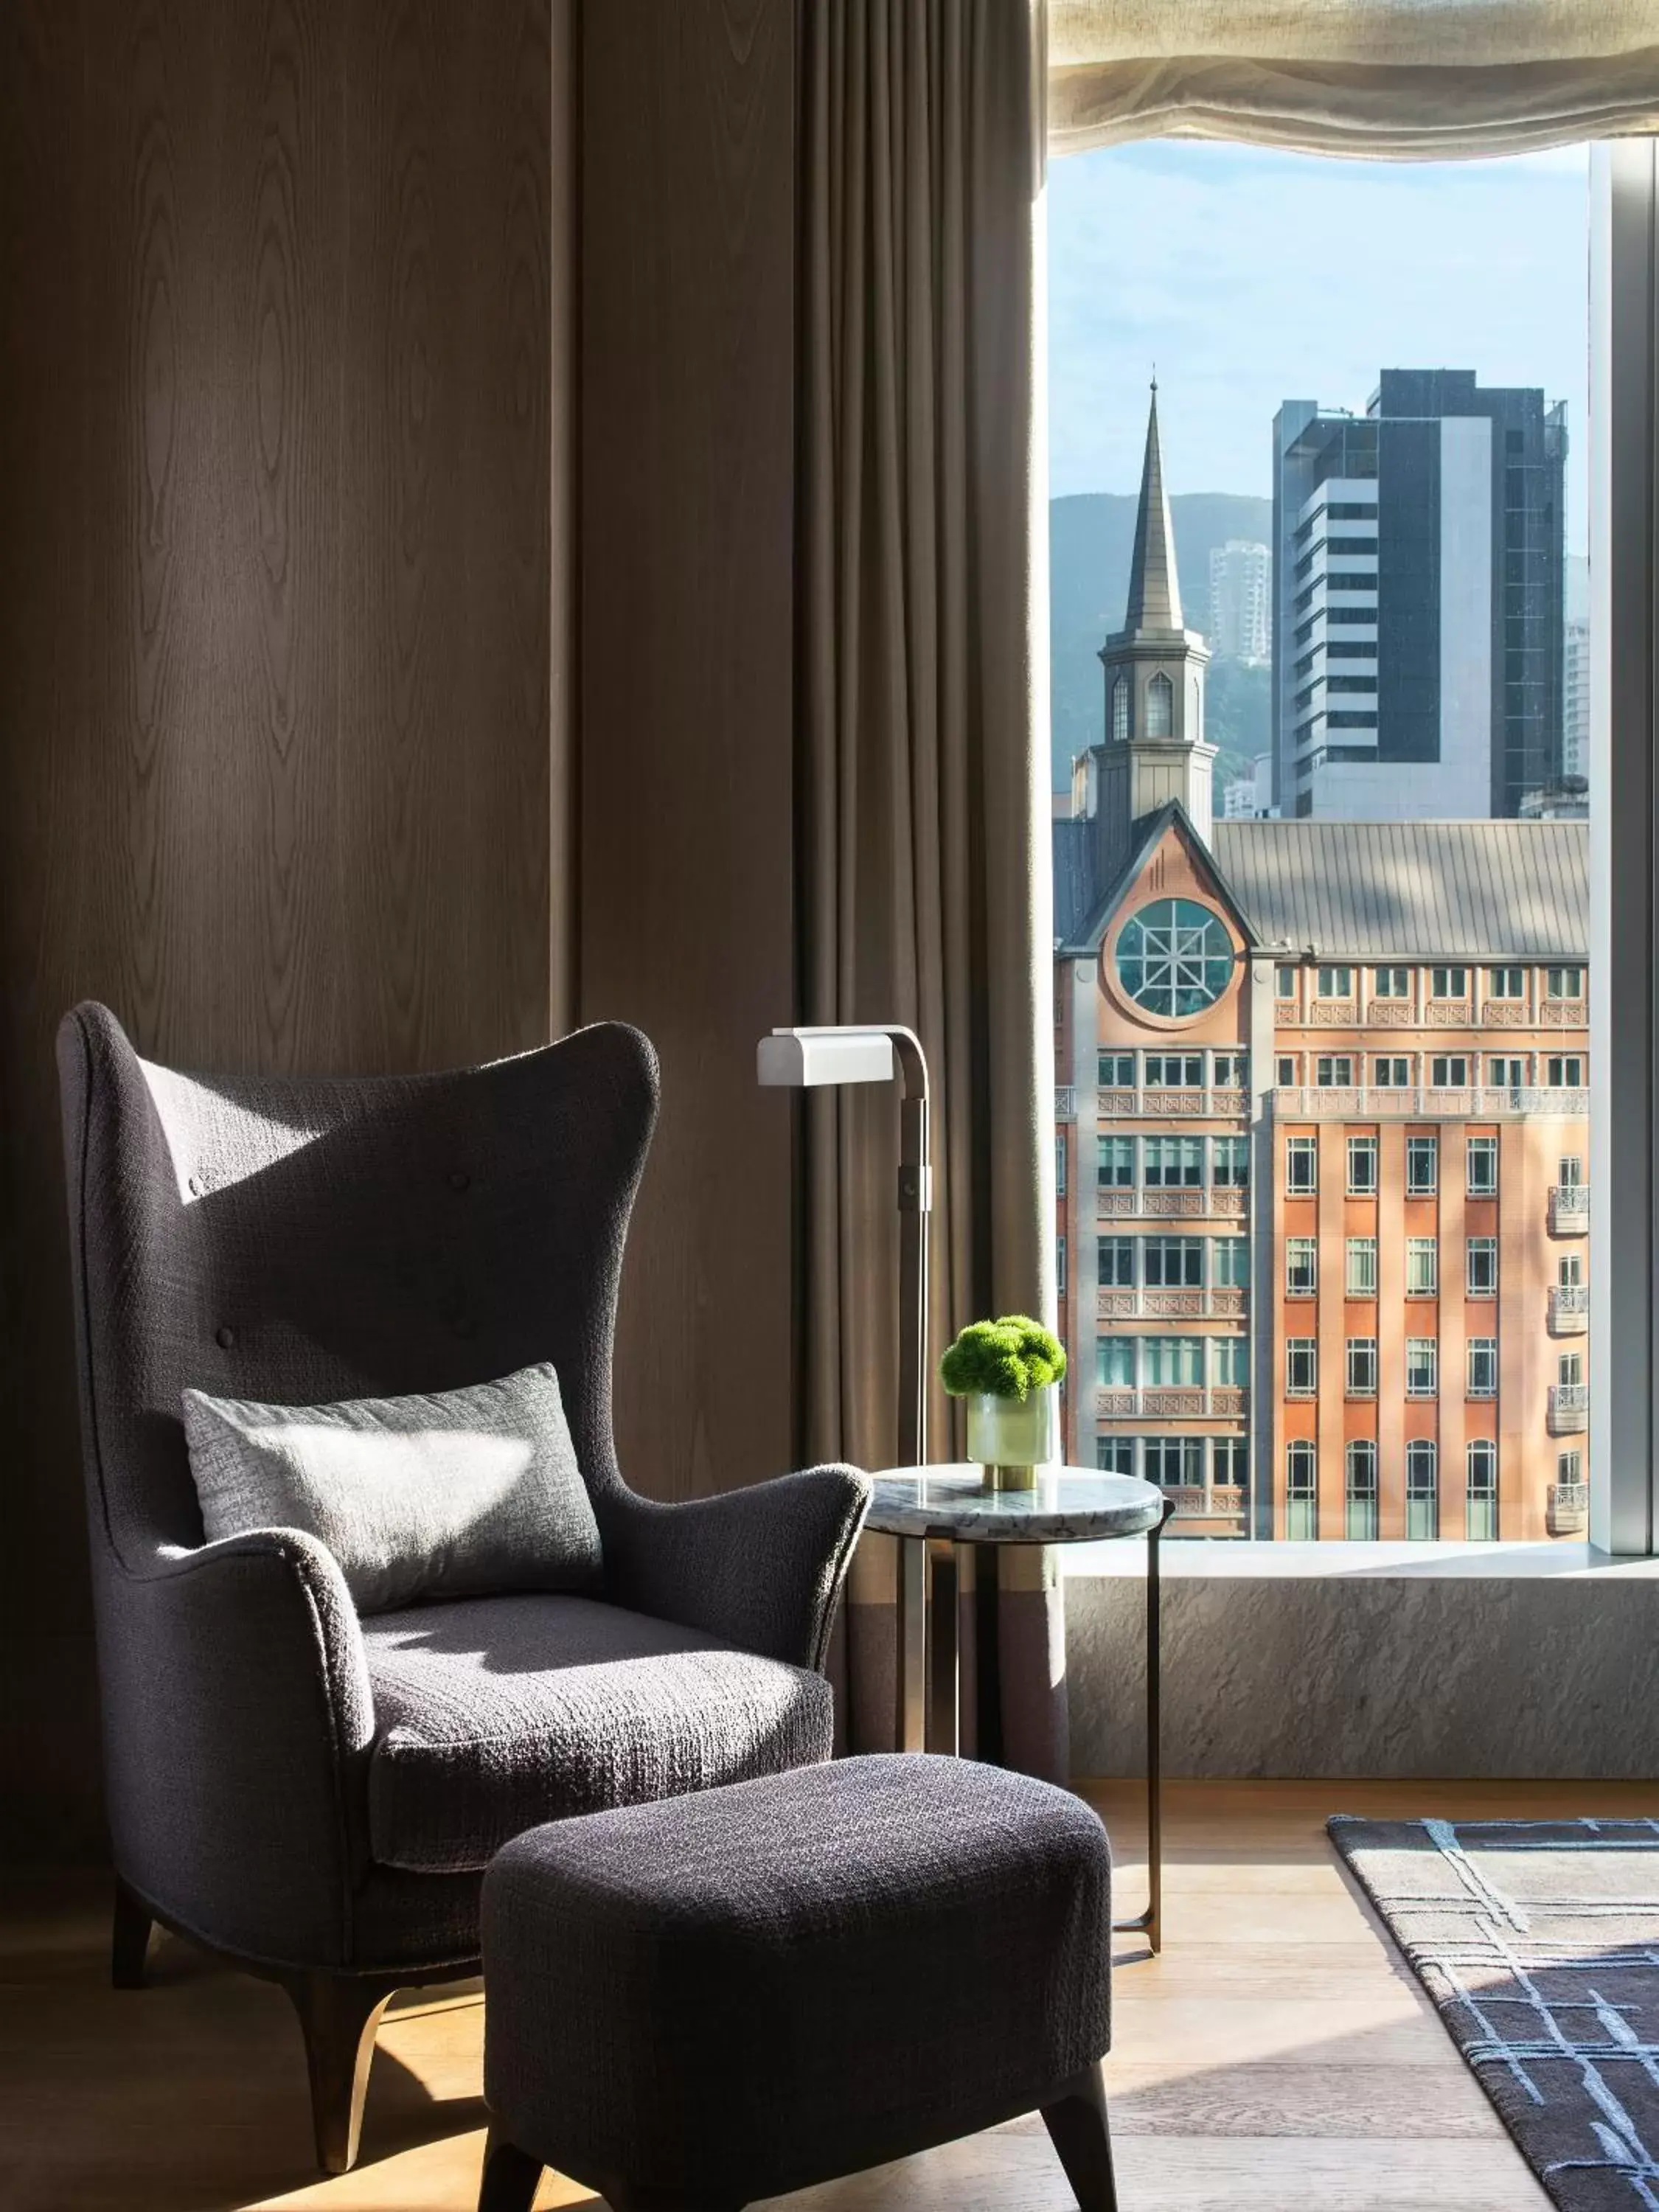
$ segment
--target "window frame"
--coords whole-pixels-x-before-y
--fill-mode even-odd
[[[1466,1196],[1479,1199],[1495,1199],[1499,1194],[1499,1141],[1496,1136],[1469,1136],[1466,1141]],[[1474,1165],[1477,1157],[1491,1163],[1490,1182],[1476,1182]]]
[[[1436,1133],[1422,1131],[1407,1133],[1405,1147],[1405,1190],[1407,1197],[1434,1197],[1438,1192],[1439,1138]],[[1427,1162],[1426,1178],[1419,1173],[1419,1161]]]
[[[1316,1297],[1318,1287],[1318,1242],[1316,1237],[1287,1237],[1284,1241],[1285,1257],[1284,1294],[1287,1298]],[[1300,1270],[1293,1265],[1293,1258],[1306,1261],[1306,1282],[1298,1282],[1297,1279]]]
[[[1498,1339],[1495,1336],[1468,1336],[1466,1340],[1465,1397],[1478,1402],[1488,1402],[1496,1399],[1498,1390]],[[1477,1380],[1477,1363],[1490,1364],[1490,1383],[1483,1387]]]
[[[1345,1238],[1344,1294],[1346,1298],[1358,1301],[1374,1300],[1377,1296],[1378,1270],[1378,1239],[1375,1237],[1358,1236]],[[1355,1274],[1369,1274],[1369,1283],[1356,1285]],[[1356,1260],[1364,1261],[1368,1257],[1369,1265],[1356,1267]]]
[[[1347,1137],[1346,1166],[1347,1170],[1346,1195],[1358,1197],[1376,1197],[1379,1187],[1379,1147],[1376,1134],[1358,1133]],[[1365,1177],[1356,1179],[1356,1162],[1369,1162]]]
[[[1287,1401],[1307,1401],[1317,1397],[1318,1370],[1317,1337],[1287,1337],[1285,1340],[1285,1374],[1284,1395]],[[1298,1379],[1298,1374],[1305,1374],[1305,1380]]]
[[[1378,1347],[1376,1337],[1348,1336],[1345,1342],[1344,1362],[1344,1394],[1346,1398],[1359,1401],[1376,1400],[1378,1386]],[[1364,1378],[1368,1372],[1369,1381]]]
[[[1407,1299],[1435,1300],[1439,1296],[1438,1241],[1437,1237],[1413,1235],[1406,1239],[1404,1292]],[[1426,1276],[1426,1279],[1413,1279],[1414,1276]]]

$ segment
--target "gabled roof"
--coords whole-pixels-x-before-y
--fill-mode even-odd
[[[1084,837],[1054,841],[1056,950],[1073,957],[1097,951],[1128,887],[1138,878],[1166,833],[1174,827],[1200,868],[1213,880],[1218,897],[1231,913],[1248,945],[1255,944],[1257,935],[1249,912],[1231,886],[1212,849],[1206,846],[1181,802],[1173,799],[1135,823],[1127,853],[1103,891],[1091,895],[1089,873],[1096,852],[1093,823],[1055,822],[1054,830],[1082,829]],[[1062,842],[1067,905],[1061,904]]]

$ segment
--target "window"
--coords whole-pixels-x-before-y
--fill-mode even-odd
[[[1482,1237],[1468,1238],[1467,1251],[1467,1292],[1472,1297],[1496,1297],[1498,1287],[1498,1242],[1496,1238]]]
[[[1410,1086],[1411,1080],[1409,1059],[1403,1055],[1382,1055],[1375,1058],[1373,1063],[1373,1082],[1376,1087],[1385,1089],[1405,1089]]]
[[[1407,1239],[1405,1288],[1407,1297],[1435,1297],[1437,1293],[1437,1243],[1434,1237],[1412,1237]]]
[[[1143,1175],[1148,1188],[1199,1188],[1202,1179],[1202,1139],[1198,1138],[1146,1138],[1143,1146]]]
[[[1432,1398],[1437,1395],[1437,1345],[1435,1339],[1411,1338],[1407,1340],[1407,1395],[1413,1398]]]
[[[1281,964],[1276,969],[1275,986],[1277,997],[1280,1001],[1292,1000],[1296,998],[1297,987],[1297,969],[1292,966]]]
[[[1285,1173],[1285,1188],[1288,1195],[1312,1194],[1317,1188],[1317,1139],[1310,1135],[1292,1135],[1286,1138]]]
[[[1276,1084],[1282,1088],[1291,1088],[1297,1085],[1297,1063],[1294,1055],[1281,1055],[1276,1060]]]
[[[1548,967],[1546,971],[1546,997],[1552,1000],[1577,1000],[1583,996],[1583,969],[1577,966]]]
[[[1285,1240],[1285,1290],[1287,1297],[1315,1296],[1317,1287],[1317,1241],[1309,1237],[1290,1237]]]
[[[1056,1256],[1058,1294],[1062,1297],[1067,1294],[1066,1237],[1062,1232],[1056,1237]]]
[[[1131,1052],[1103,1052],[1098,1054],[1097,1081],[1099,1088],[1132,1090],[1135,1087],[1135,1055]]]
[[[1212,1183],[1216,1188],[1244,1188],[1249,1182],[1249,1139],[1242,1136],[1217,1138],[1212,1140]]]
[[[1285,1343],[1285,1395],[1287,1398],[1312,1398],[1317,1394],[1317,1345],[1316,1338],[1287,1338]]]
[[[1218,1486],[1243,1488],[1248,1481],[1248,1444],[1243,1437],[1218,1437],[1211,1439],[1211,1469],[1212,1484]]]
[[[1212,1282],[1216,1287],[1246,1289],[1249,1281],[1249,1241],[1243,1237],[1223,1237],[1214,1240],[1212,1246]]]
[[[1245,1336],[1214,1336],[1210,1340],[1212,1350],[1211,1383],[1218,1388],[1240,1389],[1247,1387],[1249,1381],[1249,1340]]]
[[[1581,1156],[1566,1156],[1559,1158],[1557,1183],[1564,1189],[1577,1189],[1583,1186],[1583,1163]]]
[[[1461,965],[1431,967],[1431,997],[1436,1000],[1462,1000],[1468,996],[1468,969]]]
[[[1122,1236],[1103,1236],[1097,1238],[1097,1279],[1103,1288],[1121,1288],[1132,1286],[1133,1282],[1133,1258],[1134,1239]]]
[[[1133,1338],[1118,1335],[1097,1337],[1096,1382],[1099,1387],[1121,1389],[1133,1388],[1135,1381],[1134,1364],[1135,1341]]]
[[[1317,1058],[1316,1080],[1318,1087],[1352,1087],[1353,1081],[1353,1060],[1349,1055],[1322,1055]]]
[[[1467,1394],[1470,1398],[1494,1398],[1498,1391],[1498,1340],[1489,1337],[1472,1337],[1468,1340],[1467,1350],[1468,1374]]]
[[[1583,1088],[1584,1082],[1584,1061],[1582,1055],[1549,1055],[1546,1060],[1546,1085],[1553,1088]]]
[[[1130,736],[1131,688],[1127,676],[1121,675],[1115,680],[1112,689],[1112,734],[1115,742],[1127,743]]]
[[[1345,1534],[1349,1540],[1375,1540],[1377,1535],[1377,1453],[1375,1441],[1368,1439],[1356,1439],[1347,1443],[1345,1452],[1346,1496]]]
[[[1467,1151],[1467,1192],[1470,1197],[1490,1197],[1496,1194],[1498,1186],[1498,1145],[1496,1137],[1480,1136],[1468,1139]]]
[[[1126,1137],[1101,1136],[1097,1139],[1097,1182],[1100,1188],[1127,1188],[1133,1185],[1134,1179],[1134,1139]]]
[[[1496,1540],[1498,1534],[1498,1468],[1496,1443],[1489,1439],[1470,1440],[1466,1449],[1467,1482],[1466,1505],[1466,1534],[1471,1540]]]
[[[1212,1056],[1212,1084],[1218,1088],[1247,1088],[1249,1082],[1249,1054],[1243,1052],[1216,1052]]]
[[[1346,1296],[1352,1297],[1371,1297],[1376,1294],[1376,1240],[1373,1237],[1351,1237],[1346,1240],[1346,1278],[1345,1285]]]
[[[1201,1437],[1150,1437],[1143,1441],[1143,1473],[1145,1480],[1166,1488],[1199,1488],[1202,1487],[1205,1439]]]
[[[1206,1340],[1202,1337],[1147,1336],[1140,1340],[1142,1387],[1198,1388],[1204,1384]]]
[[[1346,1342],[1346,1395],[1353,1398],[1376,1397],[1377,1387],[1377,1345],[1375,1338],[1350,1337]]]
[[[1407,1538],[1414,1540],[1433,1540],[1438,1534],[1437,1446],[1431,1441],[1419,1439],[1407,1444]]]
[[[1583,1383],[1583,1355],[1577,1352],[1567,1352],[1558,1355],[1558,1383],[1563,1389],[1577,1389]]]
[[[1557,1482],[1559,1486],[1570,1488],[1581,1485],[1583,1480],[1583,1458],[1581,1450],[1572,1449],[1558,1454],[1557,1472]]]
[[[1322,999],[1347,1000],[1353,996],[1353,970],[1349,965],[1321,965],[1317,971],[1317,996]]]
[[[1146,694],[1146,736],[1151,739],[1167,739],[1173,734],[1173,686],[1168,676],[1159,672],[1152,678]]]
[[[1203,1239],[1194,1237],[1151,1237],[1143,1240],[1143,1281],[1148,1288],[1200,1287],[1202,1283]]]
[[[1525,1060],[1518,1055],[1494,1055],[1488,1060],[1488,1084],[1493,1089],[1518,1091],[1526,1086]]]
[[[1132,1477],[1133,1472],[1133,1437],[1097,1436],[1095,1446],[1096,1463],[1098,1472]]]
[[[1145,1055],[1145,1080],[1147,1087],[1200,1089],[1203,1087],[1203,1065],[1201,1054],[1167,1054],[1149,1053]]]
[[[1583,1259],[1581,1255],[1575,1253],[1560,1256],[1558,1261],[1558,1286],[1563,1288],[1578,1288],[1583,1286]]]
[[[1372,995],[1375,1000],[1407,1000],[1411,994],[1411,970],[1404,965],[1376,968],[1373,972]]]
[[[1067,1188],[1066,1160],[1067,1153],[1066,1139],[1062,1134],[1055,1137],[1055,1185],[1057,1195],[1065,1196]]]
[[[1351,1136],[1347,1141],[1347,1192],[1352,1195],[1375,1195],[1377,1188],[1378,1149],[1376,1136]]]
[[[1232,943],[1218,916],[1191,899],[1166,899],[1152,902],[1129,918],[1118,935],[1116,971],[1124,989],[1140,1006],[1165,1019],[1200,1013],[1220,998],[1231,980],[1234,964]]]
[[[1286,1506],[1285,1534],[1289,1540],[1315,1540],[1317,1535],[1317,1491],[1316,1446],[1310,1440],[1293,1439],[1286,1446]]]
[[[1431,1060],[1430,1087],[1443,1089],[1461,1089],[1468,1086],[1469,1077],[1469,1061],[1466,1055],[1435,1055]]]
[[[1420,1133],[1408,1135],[1407,1141],[1407,1194],[1411,1196],[1433,1195],[1437,1188],[1438,1138],[1434,1135]]]
[[[1489,1000],[1511,1001],[1520,1001],[1525,998],[1525,970],[1520,966],[1504,966],[1489,969],[1486,973],[1486,993]]]

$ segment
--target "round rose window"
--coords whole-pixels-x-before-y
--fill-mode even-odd
[[[1116,944],[1117,975],[1126,993],[1150,1013],[1167,1018],[1198,1014],[1215,1002],[1226,989],[1234,969],[1233,947],[1224,924],[1214,913],[1189,899],[1162,899],[1143,907],[1125,923]]]

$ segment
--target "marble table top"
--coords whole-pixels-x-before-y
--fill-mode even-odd
[[[987,1492],[978,1465],[957,1463],[878,1472],[872,1475],[873,1498],[866,1526],[878,1533],[902,1536],[947,1538],[965,1542],[1064,1544],[1142,1534],[1160,1522],[1165,1503],[1159,1488],[1137,1479],[1064,1466],[1039,1469],[1034,1491]]]

